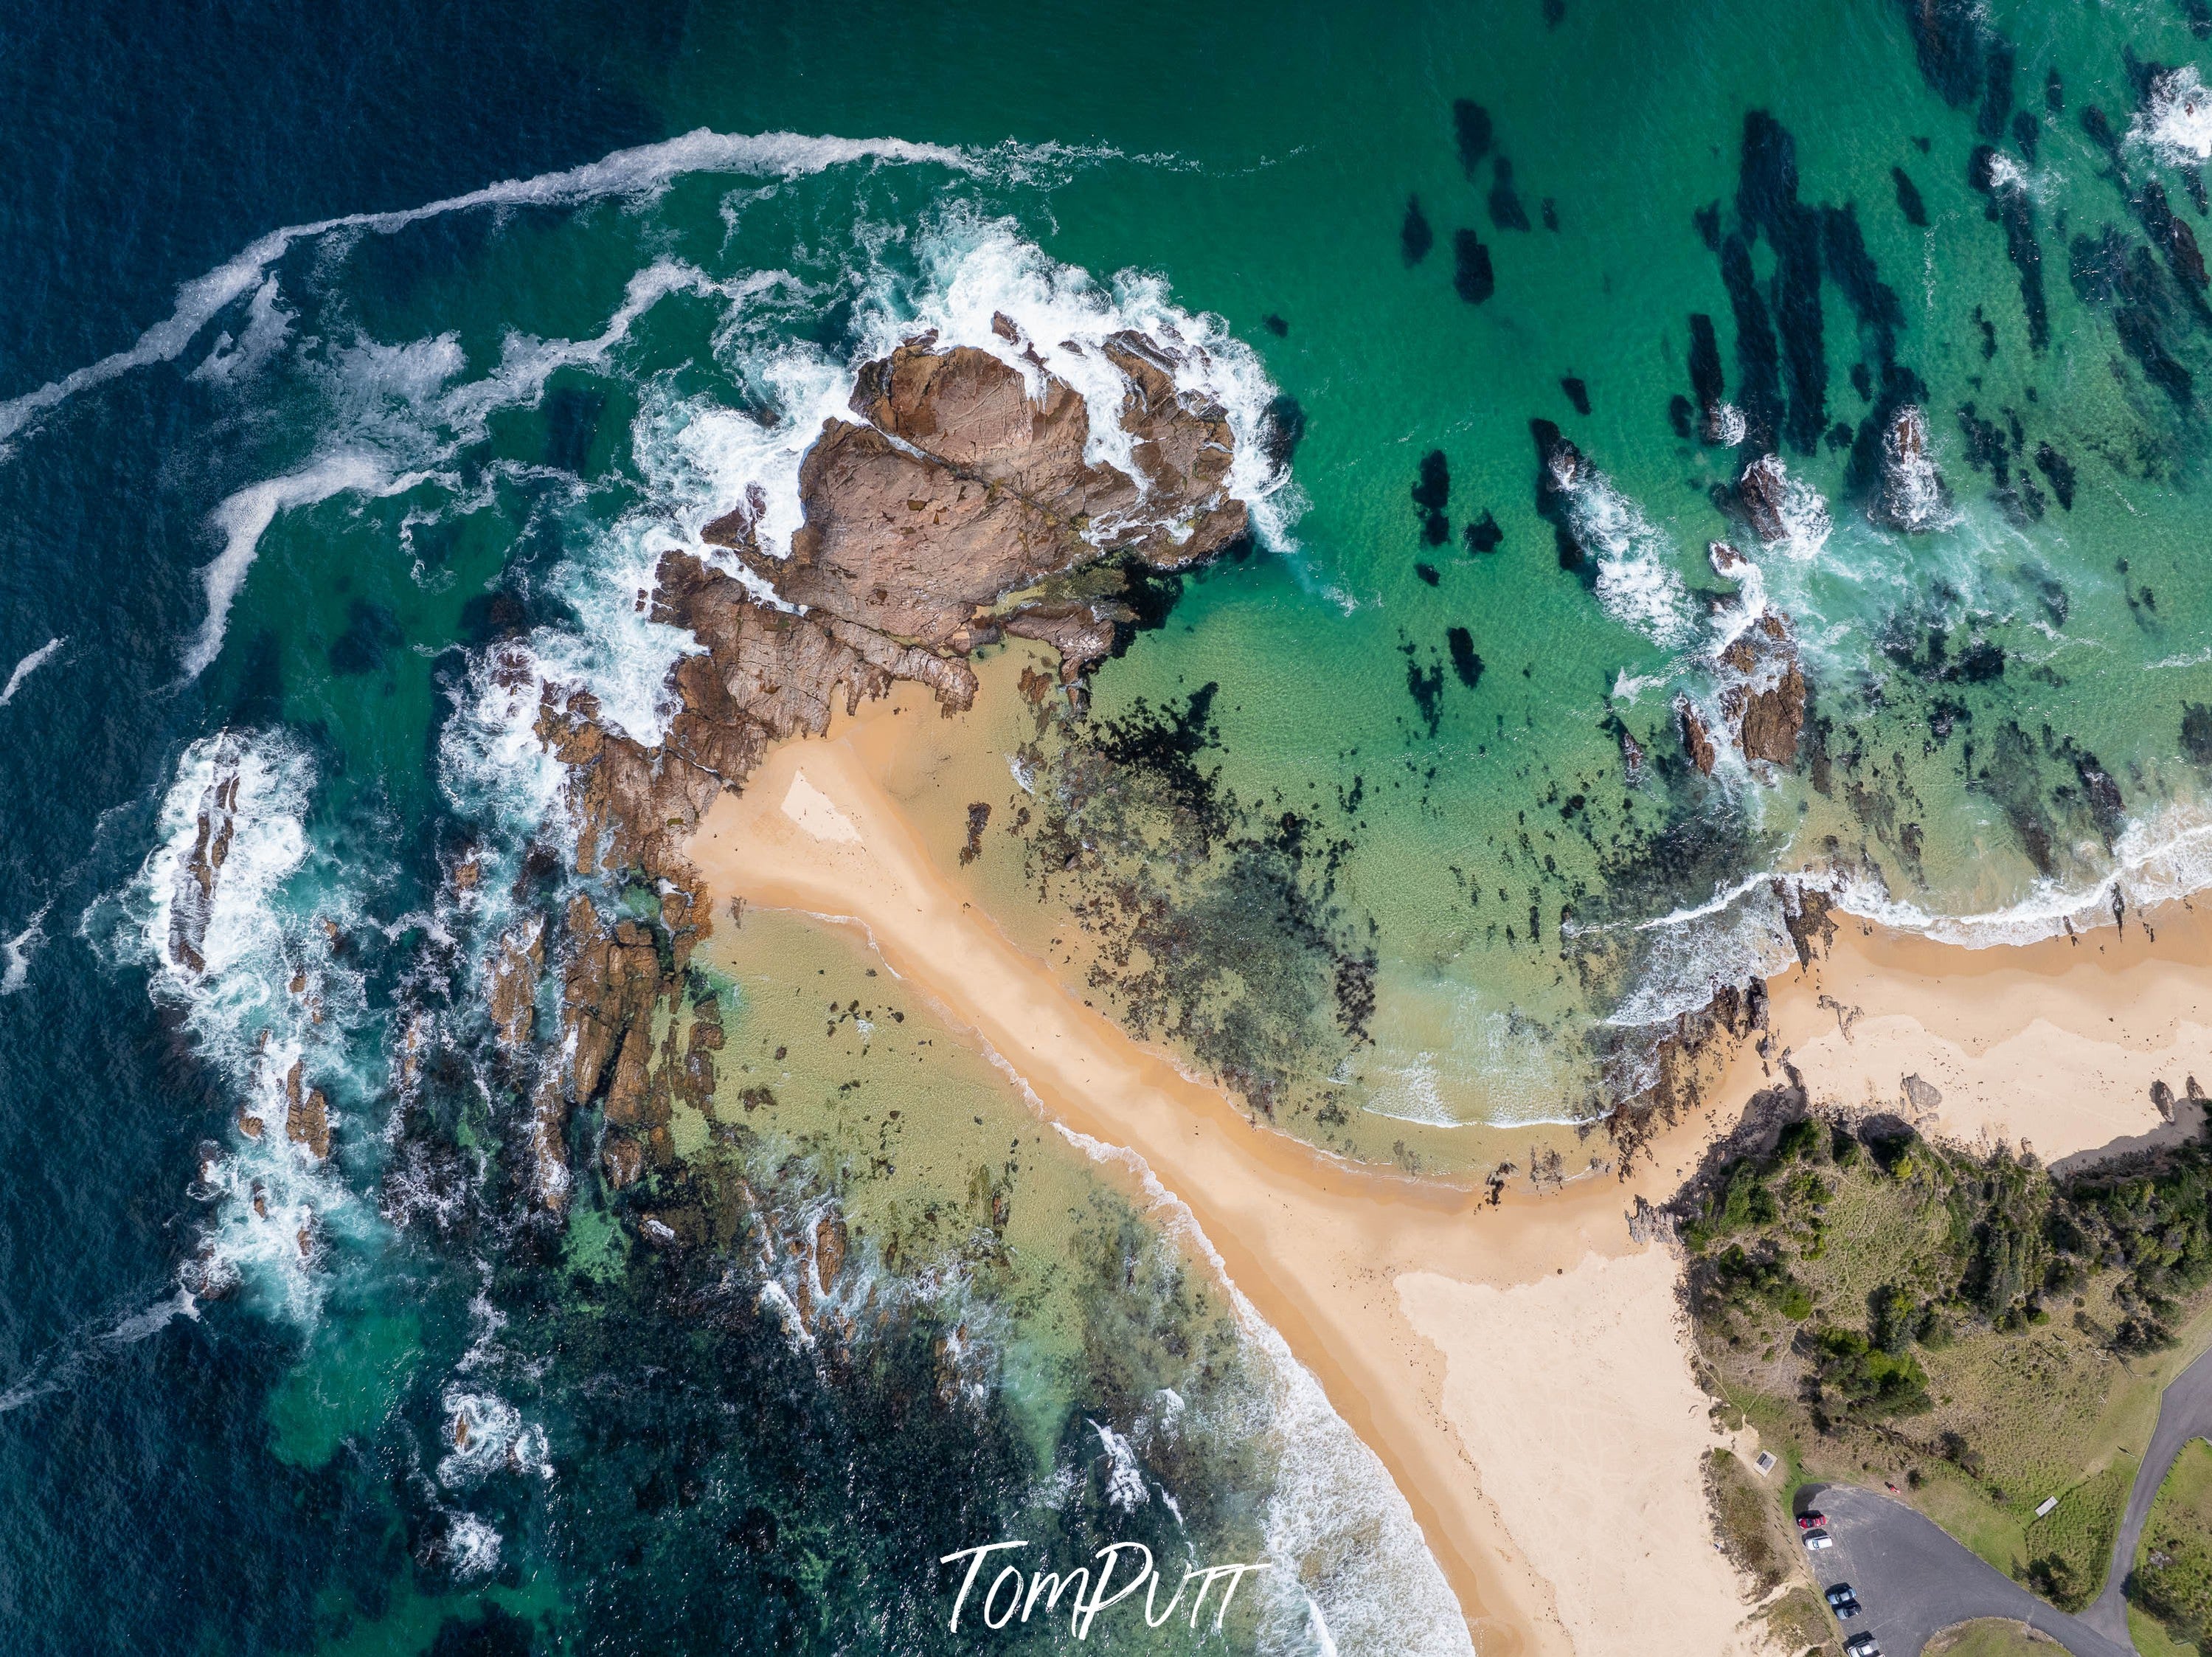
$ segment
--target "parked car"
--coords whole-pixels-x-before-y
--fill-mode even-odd
[[[1881,1649],[1874,1636],[1869,1632],[1862,1632],[1852,1636],[1845,1642],[1844,1648],[1849,1657],[1883,1657]]]
[[[1833,1538],[1824,1529],[1813,1529],[1806,1532],[1802,1539],[1808,1550],[1815,1551],[1833,1548]]]
[[[1824,1594],[1834,1615],[1840,1620],[1848,1620],[1858,1615],[1863,1608],[1853,1588],[1847,1583],[1839,1583],[1826,1589]]]
[[[1824,1526],[1826,1522],[1826,1514],[1816,1510],[1809,1510],[1800,1514],[1796,1517],[1797,1526],[1802,1530],[1807,1530]]]

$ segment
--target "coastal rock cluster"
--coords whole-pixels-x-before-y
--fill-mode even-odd
[[[691,953],[713,924],[682,847],[721,789],[738,786],[775,740],[824,731],[839,702],[850,712],[902,679],[929,686],[947,715],[967,709],[976,690],[967,655],[1007,635],[1041,640],[1060,652],[1066,685],[1110,651],[1137,618],[1129,586],[1149,572],[1180,570],[1220,553],[1247,533],[1247,509],[1227,488],[1236,441],[1223,408],[1178,386],[1186,347],[1127,331],[1102,347],[1126,387],[1115,429],[1096,442],[1091,407],[1000,314],[993,324],[1007,355],[918,337],[859,370],[849,419],[830,418],[802,460],[798,484],[805,517],[785,558],[771,555],[757,534],[766,503],[756,490],[703,529],[706,553],[672,550],[659,564],[651,614],[698,640],[671,676],[677,708],[662,743],[648,746],[608,726],[591,694],[546,685],[537,720],[539,740],[568,769],[578,875],[622,875],[657,896],[651,911],[604,915],[588,895],[568,902],[557,947],[565,1064],[548,1048],[533,1088],[533,1189],[550,1209],[566,1202],[570,1112],[594,1102],[605,1107],[601,1166],[617,1188],[670,1160],[669,1116],[676,1100],[707,1105],[721,1029],[707,996],[655,1039],[656,1008],[681,1004]],[[501,1041],[520,1054],[547,953],[540,931],[505,939],[488,968]],[[526,673],[526,653],[517,645],[495,672]]]

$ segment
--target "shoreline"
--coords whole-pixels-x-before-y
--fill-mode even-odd
[[[1669,1656],[1761,1648],[1741,1583],[1710,1545],[1699,1458],[1726,1444],[1695,1381],[1672,1252],[1632,1232],[1636,1204],[1665,1203],[1753,1093],[1797,1073],[1814,1102],[1893,1112],[1947,1138],[2031,1146],[2047,1161],[2160,1126],[2151,1081],[2183,1091],[2188,1055],[2212,1055],[2212,920],[2184,903],[2122,931],[1972,950],[1890,933],[1845,915],[1826,953],[1771,981],[1768,1057],[1740,1045],[1699,1106],[1652,1136],[1625,1176],[1533,1190],[1524,1173],[1499,1192],[1353,1164],[1252,1122],[1226,1094],[1124,1031],[1017,944],[930,856],[890,779],[937,712],[927,695],[902,686],[889,698],[771,750],[741,793],[721,795],[686,848],[720,909],[733,900],[860,926],[884,964],[979,1044],[1054,1124],[1133,1154],[1188,1212],[1231,1282],[1278,1333],[1399,1486],[1483,1654],[1595,1653],[1636,1643]]]

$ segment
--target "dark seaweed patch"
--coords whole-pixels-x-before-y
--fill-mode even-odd
[[[2047,71],[2045,91],[2045,109],[2053,113],[2063,113],[2065,106],[2063,80],[2059,70],[2054,66]]]
[[[1492,224],[1498,229],[1527,232],[1531,228],[1530,222],[1512,185],[1512,163],[1508,156],[1500,152],[1492,158],[1493,182],[1488,193],[1487,206]]]
[[[1585,382],[1578,377],[1566,376],[1559,381],[1561,389],[1578,415],[1588,417],[1592,411]]]
[[[1455,625],[1448,628],[1446,636],[1449,653],[1455,672],[1462,685],[1470,689],[1475,688],[1479,684],[1484,667],[1482,660],[1474,649],[1471,633],[1468,628]]]
[[[2003,137],[2013,105],[2013,82],[2015,68],[2015,54],[2010,44],[1991,33],[1987,38],[1984,52],[1984,93],[1977,117],[1977,131],[1981,137],[1993,142]]]
[[[1262,317],[1262,325],[1270,333],[1279,338],[1286,337],[1289,331],[1289,326],[1286,320],[1278,314],[1270,312]]]
[[[1420,464],[1419,478],[1410,494],[1419,515],[1423,544],[1440,546],[1449,539],[1449,526],[1445,513],[1451,490],[1447,458],[1442,450],[1432,450],[1425,454]]]
[[[1547,197],[1541,199],[1540,209],[1540,221],[1547,230],[1556,233],[1560,229],[1555,199]]]
[[[1271,399],[1265,411],[1260,441],[1261,450],[1272,467],[1279,472],[1290,466],[1306,430],[1306,417],[1299,402],[1285,393]]]
[[[2190,226],[2172,213],[2163,189],[2154,179],[2145,181],[2136,199],[2137,212],[2154,243],[2162,249],[2183,296],[2200,321],[2212,326],[2212,309],[2208,309],[2203,295],[2208,282],[2205,260]]]
[[[2034,228],[2033,203],[2026,190],[2014,184],[1998,188],[1993,174],[1994,150],[1982,144],[1974,149],[1969,160],[1968,179],[1969,186],[1989,198],[1984,215],[2002,226],[2005,235],[2008,256],[2017,271],[2031,346],[2039,351],[2049,344],[2050,328],[2043,282],[2041,253]]]
[[[556,384],[547,391],[544,400],[546,437],[544,465],[580,476],[587,471],[591,450],[608,399],[605,391],[596,387]]]
[[[1696,210],[1692,213],[1693,222],[1702,240],[1711,253],[1719,253],[1721,240],[1720,204],[1717,200]]]
[[[1820,297],[1822,240],[1819,214],[1797,199],[1798,181],[1793,142],[1786,131],[1765,112],[1753,110],[1745,119],[1736,206],[1741,220],[1765,236],[1775,251],[1778,269],[1774,290],[1776,314],[1789,386],[1789,405],[1783,436],[1800,453],[1811,454],[1826,426],[1825,398],[1826,382]]]
[[[1491,115],[1482,106],[1468,99],[1455,100],[1453,107],[1455,138],[1459,160],[1469,180],[1473,180],[1477,167],[1492,149],[1494,134]]]
[[[1670,426],[1678,438],[1687,440],[1692,436],[1695,408],[1687,397],[1678,393],[1671,395],[1668,400],[1668,416]]]
[[[1407,691],[1430,736],[1436,736],[1440,725],[1443,667],[1432,661],[1425,668],[1420,661],[1417,646],[1409,640],[1399,647],[1407,658]]]
[[[1726,238],[1721,249],[1721,273],[1731,302],[1735,326],[1739,390],[1738,405],[1747,421],[1746,441],[1757,448],[1770,448],[1773,443],[1782,406],[1779,350],[1765,305],[1755,279],[1748,246],[1740,235]]]
[[[1560,479],[1577,477],[1586,465],[1578,450],[1552,422],[1539,418],[1529,421],[1530,431],[1538,454],[1535,503],[1539,515],[1553,527],[1559,567],[1566,570],[1583,571],[1587,560],[1572,522]]]
[[[1264,811],[1246,807],[1206,762],[1215,689],[1207,685],[1188,709],[1135,707],[1122,719],[1095,728],[1062,716],[1050,787],[1039,787],[1029,844],[1030,876],[1060,898],[1099,946],[1089,982],[1114,998],[1121,1019],[1139,1038],[1172,1040],[1270,1118],[1328,1106],[1336,1089],[1327,1079],[1366,1036],[1376,959],[1372,923],[1356,930],[1333,901],[1336,874],[1351,844],[1320,833],[1312,819],[1275,803]]]
[[[1434,241],[1433,232],[1421,209],[1417,196],[1409,195],[1401,229],[1401,253],[1404,264],[1410,268],[1420,263],[1431,249]]]
[[[2172,355],[2163,337],[2164,322],[2173,305],[2167,281],[2148,246],[2134,243],[2108,225],[2095,237],[2076,236],[2069,247],[2069,272],[2076,295],[2085,302],[2111,307],[2119,342],[2147,377],[2180,406],[2190,403],[2193,382],[2190,371]]]
[[[1491,512],[1486,510],[1479,520],[1470,522],[1465,527],[1464,539],[1467,549],[1472,554],[1488,554],[1495,551],[1502,543],[1503,533]]]
[[[1565,0],[1542,0],[1541,15],[1547,28],[1556,29],[1564,19],[1565,13]]]
[[[1456,294],[1468,303],[1479,305],[1486,302],[1494,292],[1494,277],[1490,253],[1473,229],[1460,229],[1454,235],[1455,263],[1454,283]]]
[[[1876,359],[1887,362],[1895,356],[1897,336],[1905,326],[1904,310],[1896,292],[1879,279],[1878,268],[1867,250],[1854,205],[1849,204],[1821,210],[1822,238],[1827,272],[1846,298],[1863,332],[1869,335]]]
[[[2004,56],[2002,76],[2008,105],[2011,48],[1985,25],[1979,0],[1899,0],[1914,40],[1917,64],[1923,77],[1951,108],[1963,108],[1979,100],[1985,108],[1991,101],[1995,77],[1987,63],[1993,49]]]
[[[404,633],[394,612],[386,606],[356,599],[349,604],[347,629],[328,647],[328,660],[332,672],[345,676],[361,676],[377,670],[404,642]]]
[[[2070,512],[2075,489],[2075,471],[2070,461],[2051,444],[2045,442],[2039,445],[2034,459],[2037,468],[2045,476],[2063,508]]]
[[[1441,573],[1433,566],[1425,563],[1417,562],[1414,566],[1416,576],[1426,584],[1433,588],[1440,585]]]
[[[2181,744],[2184,751],[2193,762],[2202,766],[2212,766],[2212,707],[2203,704],[2185,704],[2183,710],[2180,731]]]
[[[2011,125],[2012,135],[2023,156],[2032,164],[2035,161],[2041,130],[2040,123],[2032,113],[2022,109],[2014,114]]]
[[[2178,7],[2191,34],[2200,41],[2212,37],[2212,0],[2177,0]]]
[[[1900,211],[1908,222],[1917,228],[1927,228],[1929,222],[1922,195],[1913,180],[1900,166],[1892,169],[1897,199]]]

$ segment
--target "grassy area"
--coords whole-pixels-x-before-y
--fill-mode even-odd
[[[2207,1213],[2212,1153],[2190,1147],[2151,1176],[2077,1180],[2062,1190],[2033,1160],[1967,1154],[1905,1131],[1804,1118],[1784,1126],[1772,1148],[1711,1169],[1674,1206],[1691,1263],[1690,1301],[1709,1389],[1753,1423],[1790,1472],[1780,1491],[1806,1478],[1888,1484],[1985,1559],[2068,1610],[2086,1604],[2100,1587],[2118,1518],[2166,1380],[2212,1340],[2212,1235]],[[2058,1505],[2041,1519],[2033,1511],[2048,1496]]]
[[[1923,1648],[1925,1657],[2052,1657],[2064,1649],[2055,1642],[2021,1623],[1998,1618],[1984,1618],[1966,1623],[1939,1633]]]
[[[2200,1657],[2199,1648],[2192,1644],[2178,1642],[2162,1623],[2136,1606],[2130,1605],[2127,1609],[2130,1636],[2139,1657]]]
[[[2198,1652],[2212,1646],[2212,1445],[2199,1438],[2185,1446],[2161,1488],[2139,1547],[2128,1588],[2134,1609],[2155,1623],[2163,1644],[2176,1652]]]
[[[1811,1588],[1800,1584],[1784,1595],[1763,1614],[1775,1647],[1796,1657],[1832,1657],[1841,1650],[1836,1627],[1826,1605]]]
[[[1716,1448],[1706,1461],[1705,1483],[1717,1536],[1726,1556],[1753,1584],[1756,1597],[1763,1598],[1790,1575],[1796,1558],[1769,1491],[1730,1450]]]

